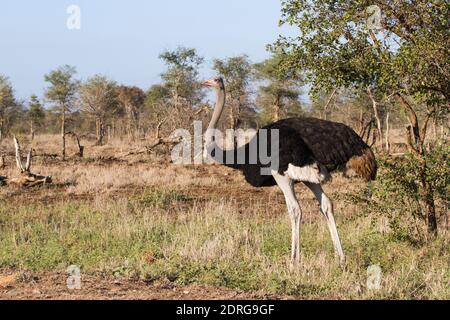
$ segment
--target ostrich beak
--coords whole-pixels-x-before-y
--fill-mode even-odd
[[[202,85],[208,87],[212,87],[213,86],[211,82],[211,80],[207,80],[203,82],[202,81]]]

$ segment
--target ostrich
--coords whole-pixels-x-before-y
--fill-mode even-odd
[[[206,135],[206,150],[213,159],[227,166],[242,172],[247,182],[255,187],[266,187],[278,185],[284,195],[292,228],[291,259],[291,269],[298,265],[300,254],[300,224],[302,216],[302,211],[295,193],[294,183],[303,182],[314,194],[320,205],[320,210],[327,222],[336,254],[343,268],[345,264],[345,257],[334,219],[332,202],[320,185],[330,179],[330,173],[336,170],[351,171],[368,181],[376,179],[377,167],[374,155],[369,146],[349,127],[343,124],[312,118],[291,118],[278,121],[261,129],[266,129],[268,134],[276,128],[279,137],[278,150],[278,170],[273,170],[267,175],[260,173],[263,165],[259,159],[255,162],[249,161],[249,152],[252,141],[236,149],[224,150],[217,146],[213,136]],[[220,118],[225,104],[226,94],[224,82],[220,76],[203,82],[204,86],[216,89],[216,103],[207,132],[215,129]],[[235,159],[239,151],[245,151],[245,160],[239,164],[235,161],[231,163],[218,159]],[[270,153],[271,144],[267,142],[266,147]],[[260,141],[256,141],[257,148],[262,148]],[[257,133],[253,139],[261,139]]]

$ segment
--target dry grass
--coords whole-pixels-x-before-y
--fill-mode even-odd
[[[441,237],[425,246],[418,246],[390,237],[390,226],[387,218],[363,213],[356,207],[337,200],[335,207],[338,225],[349,262],[347,270],[342,271],[335,259],[327,227],[318,212],[318,207],[311,194],[302,185],[297,187],[305,214],[301,230],[301,266],[294,272],[289,272],[290,228],[282,195],[277,188],[255,189],[248,186],[240,175],[219,166],[182,167],[165,163],[161,158],[145,156],[132,157],[119,161],[102,160],[97,157],[99,152],[105,157],[111,156],[118,151],[116,146],[107,145],[103,147],[86,147],[87,160],[72,159],[64,163],[49,159],[38,159],[33,171],[53,176],[55,185],[37,189],[20,190],[9,187],[0,187],[0,268],[11,268],[15,270],[63,271],[71,264],[79,265],[84,273],[114,275],[120,277],[137,277],[149,280],[166,279],[179,284],[204,284],[290,295],[300,298],[376,299],[381,298],[405,299],[409,298],[450,299],[449,284],[450,280],[448,238]],[[378,263],[383,270],[381,290],[369,290],[366,285],[367,267]],[[325,188],[330,194],[359,189],[361,185],[338,176]],[[52,153],[55,149],[55,137],[39,137],[39,152]],[[12,176],[17,172],[11,158],[7,157],[7,167],[0,174]],[[8,143],[0,146],[10,151]],[[49,145],[40,142],[47,139]],[[120,152],[127,150],[124,145]]]

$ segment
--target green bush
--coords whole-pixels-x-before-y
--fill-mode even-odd
[[[387,216],[389,220],[391,235],[394,239],[410,241],[415,244],[423,243],[426,238],[426,224],[422,221],[426,221],[425,210],[421,195],[422,189],[420,181],[420,160],[411,152],[402,157],[382,157],[378,159],[379,173],[376,181],[356,193],[347,193],[342,197],[349,202],[360,205],[365,206],[367,212]],[[450,195],[450,148],[446,146],[438,146],[425,154],[426,171],[426,179],[432,184],[433,194],[438,219],[446,216]]]

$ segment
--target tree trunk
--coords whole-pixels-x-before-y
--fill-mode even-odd
[[[232,107],[230,108],[229,119],[229,125],[231,129],[235,129],[235,119],[234,108]]]
[[[140,117],[138,111],[135,109],[134,108],[133,115],[134,125],[138,133],[137,135],[139,139],[142,137],[142,132],[140,122]]]
[[[102,145],[104,140],[106,129],[105,131],[105,127],[103,121],[101,121],[100,124],[100,142]]]
[[[3,121],[4,120],[0,119],[0,141],[2,141],[3,137]]]
[[[332,92],[328,100],[323,109],[323,114],[321,118],[325,120],[328,120],[329,117],[328,117],[331,112],[329,109],[329,107],[337,91],[337,88],[335,88]]]
[[[127,119],[128,117],[127,125],[127,129],[126,127],[128,138],[134,140],[139,137],[140,128],[139,119],[139,115],[132,105],[127,104],[126,107]]]
[[[424,161],[421,175],[421,183],[423,191],[422,197],[425,207],[425,212],[428,229],[428,233],[434,236],[438,235],[437,234],[437,223],[435,205],[433,194],[434,194],[433,187],[431,183],[427,180],[426,171],[425,166],[426,168],[426,164]]]
[[[378,103],[375,99],[370,88],[367,89],[370,99],[371,99],[376,123],[378,137],[378,142],[380,146],[381,148],[383,144],[383,138],[381,121],[378,108]]]
[[[420,162],[420,169],[418,173],[418,177],[420,181],[420,188],[421,186],[420,195],[421,201],[424,206],[425,215],[428,229],[428,234],[433,236],[437,235],[437,222],[434,198],[434,192],[432,183],[427,178],[427,166],[426,153],[424,146],[427,130],[427,125],[431,115],[431,113],[428,115],[425,121],[421,132],[416,112],[408,102],[402,95],[397,95],[400,103],[407,113],[410,125],[407,128],[407,139],[410,150],[416,155]]]
[[[360,107],[359,123],[359,128],[360,136],[362,135],[364,128],[363,110],[362,107],[361,109]]]
[[[127,106],[127,115],[128,119],[127,126],[127,134],[129,139],[133,139],[132,128],[133,128],[132,121],[132,116],[131,107]]]
[[[369,140],[372,128],[373,121],[372,119],[365,124],[364,123],[363,121],[363,126],[359,134],[362,139],[367,143],[365,144],[369,144]]]
[[[233,105],[231,105],[229,115],[229,124],[230,128],[234,130],[236,129],[236,125],[235,110]],[[236,149],[237,141],[237,140],[234,134],[231,138],[231,140],[227,138],[224,142],[226,141],[227,146],[230,142],[234,149],[235,147]],[[225,147],[228,148],[228,146]]]
[[[114,120],[112,120],[111,128],[111,132],[112,138],[115,138],[116,134],[116,121]]]
[[[437,120],[435,116],[433,119],[432,125],[433,123],[433,127],[431,128],[433,128],[432,133],[433,131],[433,139],[436,143],[437,137],[438,139],[437,134]]]
[[[281,106],[280,96],[277,96],[275,99],[274,104],[274,108],[273,121],[276,122],[280,120]]]
[[[72,136],[75,140],[77,144],[79,152],[78,151],[78,155],[81,159],[83,157],[84,153],[84,146],[82,146],[80,140],[78,136],[75,132],[66,132],[66,135]]]
[[[414,110],[408,102],[402,95],[398,94],[397,97],[400,103],[406,112],[409,120],[412,132],[412,142],[416,148],[420,147],[418,145],[420,141],[420,129],[416,112]]]
[[[103,121],[102,119],[98,119],[97,122],[97,145],[102,145],[103,143],[105,131]]]
[[[62,147],[62,157],[64,161],[66,157],[66,117],[66,111],[65,106],[62,106],[62,110],[61,125],[61,129]]]
[[[30,138],[32,142],[34,139],[35,134],[34,129],[34,124],[32,120],[30,122]]]
[[[386,154],[389,155],[390,153],[390,122],[389,124],[390,117],[390,113],[388,112],[387,111],[385,123],[386,127],[385,136],[385,146]]]
[[[99,129],[99,120],[97,119],[95,120],[96,130],[96,139],[98,145],[98,143],[100,134]]]

